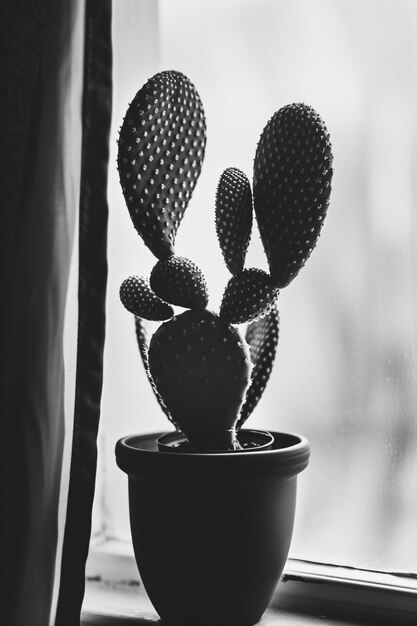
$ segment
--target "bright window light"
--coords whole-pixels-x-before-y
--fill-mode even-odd
[[[96,532],[104,527],[107,536],[129,541],[127,479],[114,462],[114,444],[123,435],[170,429],[149,388],[137,350],[133,320],[118,301],[119,284],[130,274],[149,275],[155,260],[133,228],[119,186],[115,164],[117,131],[129,102],[149,76],[166,69],[180,70],[194,82],[204,104],[207,121],[207,154],[200,179],[177,236],[177,253],[193,260],[206,274],[211,296],[210,307],[216,310],[228,276],[216,239],[214,224],[214,197],[219,176],[226,167],[236,166],[252,178],[252,165],[259,134],[273,113],[287,103],[304,101],[319,111],[332,136],[335,169],[331,204],[319,244],[299,276],[280,295],[281,330],[275,366],[267,390],[249,422],[248,427],[299,432],[311,440],[312,454],[309,468],[300,476],[295,532],[290,557],[389,572],[417,573],[417,382],[416,378],[417,320],[417,80],[417,5],[414,1],[353,2],[349,0],[237,0],[133,2],[114,3],[114,123],[111,137],[108,318],[100,448],[100,479],[95,517]],[[267,267],[257,232],[253,234],[247,267]]]

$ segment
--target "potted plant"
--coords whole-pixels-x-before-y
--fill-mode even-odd
[[[175,237],[201,169],[205,147],[205,121],[202,103],[192,83],[181,73],[169,71],[155,75],[139,90],[128,109],[120,131],[118,165],[122,189],[134,226],[157,260],[148,281],[135,275],[126,279],[119,290],[123,305],[135,316],[138,345],[146,373],[163,411],[176,427],[175,433],[127,436],[116,443],[116,456],[119,467],[128,474],[131,527],[136,560],[145,589],[165,624],[248,626],[259,620],[271,598],[286,561],[293,527],[297,474],[307,466],[310,446],[304,437],[291,433],[254,431],[242,428],[262,395],[272,368],[278,340],[277,294],[292,281],[306,261],[318,239],[329,202],[332,173],[332,155],[328,132],[318,114],[306,104],[285,105],[269,120],[260,137],[254,160],[253,195],[249,179],[237,168],[229,168],[220,176],[215,203],[215,221],[220,246],[231,277],[225,289],[219,313],[208,310],[208,293],[203,273],[191,260],[175,255]],[[245,268],[245,258],[251,232],[253,207],[268,262],[269,273],[256,268]],[[149,341],[147,320],[162,322]],[[173,306],[187,309],[176,315]]]

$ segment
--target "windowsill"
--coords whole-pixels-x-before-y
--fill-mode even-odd
[[[162,624],[159,619],[145,593],[142,586],[130,587],[126,585],[119,585],[115,586],[108,583],[95,582],[89,581],[87,585],[85,607],[82,615],[81,626],[137,626],[155,624]],[[289,610],[269,608],[264,615],[258,626],[304,626],[318,623],[322,626],[325,616],[319,613],[313,615],[291,612]],[[342,620],[327,620],[328,626],[345,626],[349,624],[357,624],[358,622]]]
[[[414,626],[417,622],[417,581],[410,577],[364,572],[357,570],[290,560],[270,606],[259,624],[263,626],[301,626],[325,623],[329,626],[350,626],[372,624],[392,626]],[[102,546],[96,547],[88,565],[86,591],[81,626],[117,626],[161,624],[140,582],[130,546],[122,546],[117,542],[108,542]]]

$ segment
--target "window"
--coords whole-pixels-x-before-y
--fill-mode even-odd
[[[208,141],[203,171],[177,237],[177,251],[202,267],[209,284],[212,308],[217,308],[228,277],[216,240],[214,225],[214,197],[219,175],[228,166],[240,167],[251,178],[253,156],[260,133],[273,112],[289,102],[306,101],[321,114],[332,136],[335,164],[332,201],[319,245],[299,277],[280,294],[281,332],[276,361],[269,385],[249,424],[254,427],[297,431],[307,436],[313,448],[309,469],[300,477],[295,533],[290,554],[293,558],[386,572],[417,573],[417,453],[417,220],[416,215],[417,117],[417,6],[412,0],[371,2],[344,0],[255,1],[239,0],[132,2],[114,4],[115,97],[111,163],[115,162],[117,130],[129,101],[149,76],[163,69],[178,69],[190,77],[200,94],[206,110]],[[132,227],[113,166],[110,187],[108,319],[98,488],[95,509],[95,533],[129,542],[126,478],[114,464],[114,442],[125,434],[169,429],[147,382],[136,348],[133,323],[118,301],[118,285],[130,274],[148,275],[155,261]],[[259,239],[254,232],[247,266],[267,267]]]

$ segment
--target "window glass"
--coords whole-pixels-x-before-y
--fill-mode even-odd
[[[118,184],[115,162],[117,130],[129,101],[149,76],[164,69],[178,69],[194,82],[205,106],[209,136],[203,171],[177,237],[177,253],[193,259],[206,273],[211,296],[210,307],[217,309],[228,277],[214,233],[214,197],[219,176],[226,167],[236,166],[250,177],[258,137],[271,114],[287,103],[304,101],[320,112],[333,138],[335,172],[331,205],[319,244],[297,279],[280,294],[281,332],[276,361],[270,383],[248,426],[300,432],[309,438],[312,448],[311,465],[299,478],[298,508],[291,557],[379,570],[417,572],[417,428],[416,424],[417,222],[417,5],[414,1],[314,0],[213,0],[206,2],[161,0],[157,3],[115,3],[115,93],[110,202],[108,323],[100,448],[104,477],[100,501],[104,508],[108,535],[129,539],[126,478],[114,464],[114,445],[118,437],[131,433],[164,430],[168,425],[144,376],[136,346],[132,320],[118,301],[118,285],[130,274],[148,275],[155,261],[133,229]],[[267,268],[258,236],[254,231],[247,266]]]

